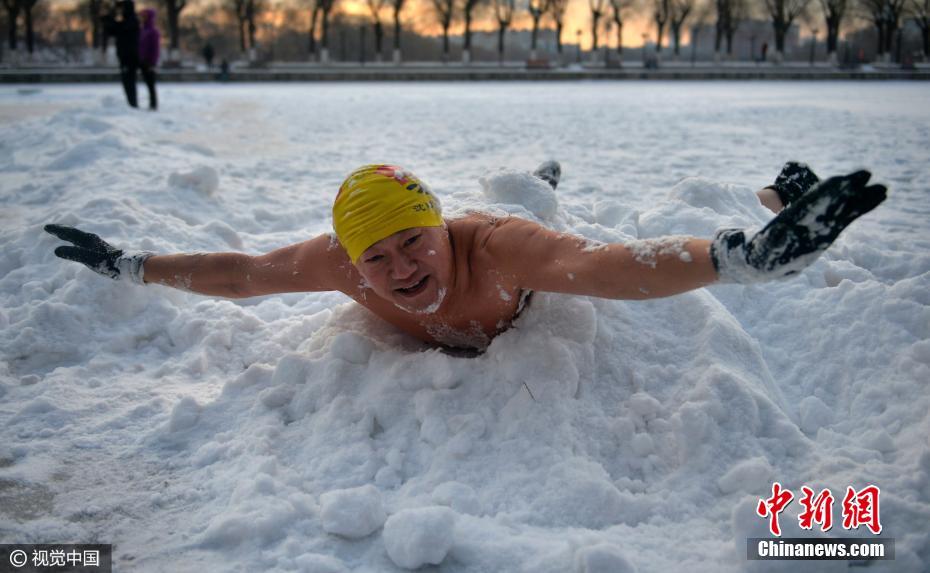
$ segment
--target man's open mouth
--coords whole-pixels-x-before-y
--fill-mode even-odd
[[[421,280],[414,284],[408,287],[404,288],[399,288],[395,289],[395,291],[405,296],[413,296],[418,294],[424,290],[429,277],[429,275],[425,275]]]

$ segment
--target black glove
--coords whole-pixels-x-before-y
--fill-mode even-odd
[[[796,201],[805,193],[819,182],[819,178],[806,164],[792,161],[785,164],[771,187],[775,190],[781,201],[784,207]]]
[[[100,275],[116,280],[120,280],[127,277],[137,284],[144,284],[143,277],[143,262],[154,254],[150,252],[132,252],[128,253],[114,247],[94,234],[85,232],[72,227],[52,224],[44,226],[45,231],[65,241],[72,243],[75,246],[61,246],[56,248],[54,254],[60,258],[81,263]]]
[[[722,229],[717,232],[711,244],[710,254],[721,282],[746,284],[784,278],[797,273],[818,258],[853,220],[870,211],[886,199],[887,188],[881,184],[866,186],[871,175],[868,171],[859,171],[849,175],[831,178],[820,183],[783,210],[760,231],[747,239],[746,231],[738,229]]]

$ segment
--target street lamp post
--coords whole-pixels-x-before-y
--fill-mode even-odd
[[[814,65],[816,43],[817,39],[818,29],[812,29],[811,45],[810,58],[810,66]]]
[[[580,66],[581,62],[581,38],[582,32],[581,28],[576,30],[577,52],[577,62]]]

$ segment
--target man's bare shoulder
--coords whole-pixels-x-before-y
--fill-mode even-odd
[[[520,218],[507,215],[502,216],[481,212],[471,212],[460,218],[446,220],[450,233],[455,241],[459,244],[469,244],[479,248],[485,248],[489,241],[501,235],[502,229],[506,235],[524,227],[524,224],[535,225],[531,222]]]

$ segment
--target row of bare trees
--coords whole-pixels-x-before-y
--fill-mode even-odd
[[[665,26],[668,25],[676,57],[679,53],[681,30],[688,19],[694,17],[700,25],[709,18],[713,18],[715,34],[714,48],[718,58],[723,52],[723,43],[726,42],[726,53],[731,55],[734,36],[741,23],[750,18],[762,16],[771,21],[776,61],[783,59],[786,38],[792,26],[803,18],[811,28],[817,28],[816,20],[822,18],[826,35],[826,47],[831,60],[835,62],[842,23],[854,16],[866,19],[874,26],[878,34],[877,53],[887,59],[896,40],[900,42],[903,17],[908,14],[921,30],[924,56],[930,58],[930,38],[928,34],[928,13],[930,9],[930,0],[815,0],[788,0],[712,0],[701,6],[698,0],[650,0],[656,34],[656,50],[661,51]],[[599,13],[596,3],[604,0],[590,0],[592,22],[598,21]],[[820,14],[816,14],[818,6]]]
[[[654,25],[656,52],[662,52],[666,39],[676,58],[680,53],[683,31],[690,29],[692,47],[699,30],[708,24],[714,33],[714,51],[720,57],[732,54],[734,37],[741,24],[750,19],[767,18],[771,23],[775,59],[780,60],[784,54],[786,37],[792,27],[802,20],[811,28],[821,28],[825,33],[827,51],[835,61],[842,25],[854,18],[868,22],[877,31],[877,55],[888,60],[900,42],[904,22],[909,19],[921,30],[923,54],[930,58],[930,0],[581,0],[587,2],[591,37],[590,52],[597,53],[604,29],[616,31],[616,51],[622,60],[622,37],[624,26],[630,18],[647,16]],[[562,39],[569,0],[463,0],[429,0],[426,4],[442,31],[442,55],[447,62],[450,52],[450,29],[456,21],[464,24],[462,61],[469,62],[472,55],[473,25],[480,19],[491,19],[496,23],[499,59],[504,59],[506,33],[518,18],[528,18],[532,25],[530,59],[536,59],[539,32],[549,20],[555,31],[557,53],[562,54]],[[377,60],[383,59],[388,16],[393,18],[393,59],[400,61],[402,14],[407,0],[366,0]],[[325,62],[329,57],[331,19],[340,0],[291,0],[309,15],[308,48],[311,56]],[[238,24],[239,43],[242,53],[254,53],[259,20],[271,9],[270,0],[223,0],[224,6]],[[34,9],[45,4],[47,0],[0,0],[4,9],[10,51],[18,50],[18,26],[23,25],[26,48],[31,52],[34,48]],[[205,0],[157,0],[164,15],[171,58],[176,58],[180,47],[181,16],[188,5]],[[89,19],[92,42],[95,47],[106,46],[101,16],[112,4],[111,0],[81,0],[81,11]]]

